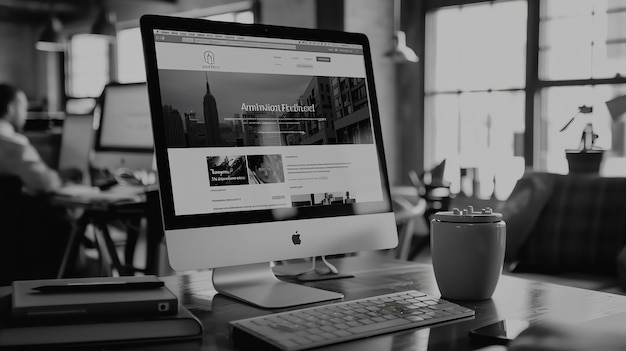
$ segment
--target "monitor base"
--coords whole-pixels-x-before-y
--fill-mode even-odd
[[[274,274],[284,280],[294,282],[309,282],[327,280],[349,278],[355,277],[354,275],[340,272],[336,267],[326,260],[325,256],[311,257],[310,267],[306,268],[306,264],[302,263],[291,263],[278,265],[273,268]],[[318,264],[320,260],[322,264]]]
[[[274,275],[269,262],[263,263],[214,268],[212,277],[214,288],[221,294],[264,308],[281,308],[344,298],[343,294],[287,282],[280,280]]]

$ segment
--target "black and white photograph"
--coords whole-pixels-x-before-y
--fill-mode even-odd
[[[0,0],[0,350],[348,351],[626,351],[626,0]]]
[[[169,83],[161,87],[163,116],[167,131],[166,138],[169,147],[191,147],[274,146],[316,144],[364,144],[373,142],[365,79],[359,78],[291,75],[206,72],[159,69],[159,79]],[[340,119],[351,122],[339,129]]]
[[[241,155],[231,155],[229,156],[210,156],[206,158],[210,186],[215,187],[233,185],[241,185],[249,183],[248,177],[246,157]]]
[[[280,183],[284,183],[285,179],[283,165],[282,156],[277,154],[273,155],[247,155],[247,161],[250,184],[261,184]]]

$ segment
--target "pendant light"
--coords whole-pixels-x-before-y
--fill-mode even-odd
[[[117,36],[117,31],[115,25],[116,18],[115,13],[108,11],[105,5],[101,4],[100,8],[95,21],[91,29],[91,34],[102,35],[113,39]]]
[[[65,47],[65,42],[61,32],[62,30],[62,25],[59,19],[53,15],[51,10],[51,13],[42,31],[36,44],[36,49],[43,51],[49,51],[53,52],[64,51]]]
[[[401,14],[401,4],[400,0],[394,0],[394,17],[393,21],[394,29],[393,45],[392,49],[385,53],[385,57],[388,57],[396,63],[415,63],[419,61],[419,58],[411,48],[406,45],[406,36],[404,32],[400,30]]]

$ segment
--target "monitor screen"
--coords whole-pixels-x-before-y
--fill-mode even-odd
[[[153,153],[154,146],[150,108],[146,83],[121,84],[113,83],[107,85],[103,92],[100,104],[94,113],[96,133],[93,154],[90,160],[91,167],[95,169],[143,171],[153,169],[154,160]]]
[[[142,26],[166,239],[170,264],[177,270],[227,266],[395,247],[398,237],[391,205],[367,39],[364,35],[257,25],[242,25],[199,20],[143,16]]]
[[[103,94],[99,122],[96,149],[103,150],[153,151],[153,140],[147,88],[145,82],[135,84],[111,84],[106,86]]]

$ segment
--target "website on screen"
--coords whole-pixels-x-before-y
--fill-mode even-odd
[[[175,211],[176,215],[186,215],[314,206],[339,205],[383,201],[381,176],[372,124],[362,48],[357,45],[189,33],[155,31],[156,48],[164,123]]]

